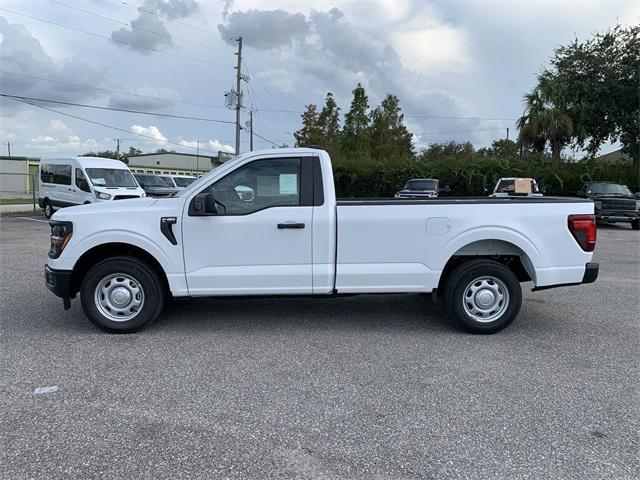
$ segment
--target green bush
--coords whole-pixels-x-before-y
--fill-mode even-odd
[[[394,159],[384,162],[378,162],[363,160],[354,161],[341,158],[334,159],[334,175],[337,196],[341,198],[390,197],[410,178],[435,178],[440,180],[441,187],[448,183],[455,195],[465,196],[476,195],[486,195],[485,188],[492,190],[499,177],[533,177],[544,188],[547,195],[574,195],[584,182],[592,180],[614,181],[627,184],[633,192],[640,191],[640,176],[637,168],[631,165],[593,162],[562,163],[555,169],[544,156],[523,159],[515,158],[484,158],[475,155],[462,158],[442,158],[435,160],[421,160],[413,158]]]

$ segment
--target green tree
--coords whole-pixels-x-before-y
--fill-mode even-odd
[[[335,153],[340,143],[340,138],[341,134],[340,129],[340,108],[337,104],[331,92],[328,92],[325,100],[325,104],[318,117],[318,125],[321,129],[322,139],[320,145],[331,153]]]
[[[305,111],[302,115],[302,128],[294,133],[294,136],[296,140],[296,146],[301,147],[321,144],[322,140],[322,130],[318,123],[318,114],[316,105],[312,104],[308,104]]]
[[[369,153],[369,120],[368,111],[369,107],[368,100],[364,87],[359,83],[353,91],[353,98],[351,103],[350,110],[346,113],[342,135],[342,150],[346,155],[365,156]]]
[[[637,166],[640,162],[640,24],[624,28],[619,25],[604,33],[597,33],[591,38],[583,42],[576,39],[568,45],[557,48],[551,61],[551,66],[543,71],[539,78],[539,85],[548,85],[552,102],[563,109],[573,123],[573,141],[577,147],[585,148],[590,156],[594,156],[603,143],[621,141],[624,151],[632,157]]]
[[[447,143],[432,144],[427,148],[422,150],[418,158],[421,160],[439,160],[443,158],[471,158],[475,152],[472,142],[460,142],[451,141]]]
[[[512,140],[506,139],[501,139],[493,142],[491,147],[486,148],[482,148],[477,151],[478,155],[486,157],[493,157],[512,158],[518,155],[518,144]]]
[[[558,93],[553,82],[549,82],[540,77],[538,86],[524,96],[525,110],[524,115],[516,122],[519,130],[519,142],[524,145],[532,146],[535,151],[543,151],[548,142],[551,152],[553,165],[559,165],[561,151],[571,140],[573,132],[573,122],[563,107],[562,97]]]
[[[412,135],[408,130],[404,124],[404,116],[401,112],[398,98],[394,95],[388,94],[382,102],[380,106],[376,107],[370,114],[370,138],[371,154],[374,159],[379,160],[402,156],[409,156],[413,155]]]

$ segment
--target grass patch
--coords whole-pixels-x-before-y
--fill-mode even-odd
[[[33,198],[31,197],[28,197],[24,198],[6,198],[4,199],[0,198],[0,205],[16,205],[29,204],[33,204]]]

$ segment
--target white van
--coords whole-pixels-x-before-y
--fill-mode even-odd
[[[39,204],[48,219],[52,216],[56,208],[87,204],[96,202],[145,197],[144,191],[138,184],[126,164],[118,160],[94,157],[69,157],[65,158],[41,158],[39,169]]]
[[[179,190],[183,190],[196,180],[198,179],[194,176],[186,175],[159,175],[161,178],[166,179],[171,183],[173,187]]]

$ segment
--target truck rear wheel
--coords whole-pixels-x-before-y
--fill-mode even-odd
[[[495,333],[505,328],[513,322],[520,310],[522,298],[522,294],[519,281],[511,270],[498,262],[487,260],[474,260],[462,264],[453,271],[447,281],[445,293],[448,311],[452,314],[463,329],[472,333],[487,334]]]
[[[161,280],[157,272],[145,262],[133,257],[120,256],[108,259],[99,263],[89,270],[82,283],[81,290],[81,303],[84,311],[90,321],[103,330],[113,333],[131,333],[141,330],[153,322],[160,314],[164,301],[164,292]]]
[[[640,230],[640,219],[636,219],[631,222],[631,226],[633,230]]]

